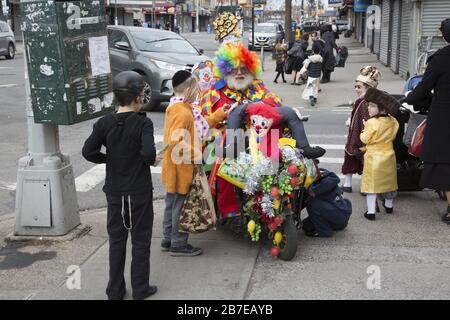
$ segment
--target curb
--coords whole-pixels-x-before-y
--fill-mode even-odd
[[[81,224],[67,234],[62,236],[17,236],[13,234],[9,234],[9,235],[5,237],[5,242],[22,242],[31,243],[36,245],[44,243],[59,243],[71,241],[78,238],[81,238],[92,230],[92,226],[84,224]]]

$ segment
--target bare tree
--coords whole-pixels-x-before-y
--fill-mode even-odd
[[[292,0],[285,0],[285,38],[287,43],[289,43],[293,41],[292,36]]]
[[[0,20],[4,20],[3,11],[3,4],[2,0],[0,0]]]

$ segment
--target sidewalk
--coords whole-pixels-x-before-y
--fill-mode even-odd
[[[291,262],[273,260],[268,254],[269,243],[263,242],[259,245],[235,236],[228,230],[221,229],[201,235],[191,236],[192,244],[204,248],[204,255],[193,258],[174,258],[159,250],[164,200],[155,200],[154,205],[155,217],[152,242],[151,265],[151,282],[158,285],[159,291],[151,300],[168,299],[376,299],[450,299],[450,229],[439,220],[447,205],[431,192],[403,193],[396,202],[396,213],[390,217],[382,213],[376,223],[368,223],[361,215],[365,207],[365,200],[356,192],[348,196],[353,204],[353,214],[348,228],[334,237],[325,239],[309,238],[300,233],[298,256]],[[92,227],[88,234],[69,242],[6,243],[4,238],[14,230],[14,215],[0,216],[0,299],[106,299],[105,290],[108,278],[108,246],[106,228],[106,209],[81,212],[81,222]],[[350,50],[350,55],[345,69],[339,68],[332,75],[332,83],[323,85],[318,107],[334,107],[348,104],[354,96],[354,80],[360,68],[371,63],[380,68],[383,75],[380,88],[392,92],[400,92],[405,81],[377,62],[375,58],[357,43],[344,39]],[[262,77],[271,90],[281,95],[287,105],[310,108],[300,98],[302,87],[273,83],[275,64],[268,55],[266,59],[266,71]],[[366,270],[369,265],[381,266],[382,274],[382,290],[367,290],[366,285],[367,275]],[[81,289],[68,290],[66,283],[68,266],[79,266],[81,270]],[[126,280],[130,294],[129,255],[127,259]]]
[[[319,93],[317,105],[313,108],[348,106],[352,105],[356,97],[354,88],[355,80],[361,68],[367,65],[372,65],[378,68],[382,75],[379,88],[393,94],[398,94],[402,92],[404,84],[406,80],[395,74],[388,68],[377,62],[376,55],[370,53],[369,49],[364,47],[353,39],[345,38],[338,40],[338,45],[343,45],[349,47],[349,56],[346,63],[345,68],[336,68],[331,77],[331,82],[326,84],[321,85],[322,92]],[[310,108],[309,102],[300,97],[306,85],[298,86],[289,85],[292,80],[292,75],[285,75],[287,83],[283,84],[281,79],[278,80],[278,84],[272,83],[276,75],[275,69],[276,65],[275,61],[271,59],[271,54],[266,52],[265,57],[265,71],[262,77],[267,87],[282,97],[285,104],[294,107],[306,107]]]

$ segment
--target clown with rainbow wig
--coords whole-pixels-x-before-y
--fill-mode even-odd
[[[200,107],[204,116],[209,116],[221,108],[227,109],[236,103],[240,105],[247,104],[252,104],[260,102],[268,108],[277,108],[282,106],[281,98],[270,92],[259,77],[262,71],[261,63],[256,53],[250,51],[240,43],[227,42],[222,44],[216,54],[214,61],[214,71],[215,83],[203,95],[200,103]],[[219,166],[216,162],[211,172],[209,181],[212,193],[216,196],[218,208],[222,219],[233,218],[240,216],[240,206],[238,198],[233,185],[216,175],[215,170]],[[316,150],[309,146],[301,121],[297,119],[299,129],[302,133],[302,137],[304,141],[304,149],[320,156],[319,153],[323,154],[322,150]],[[225,131],[227,123],[223,122],[216,126],[216,129]],[[265,101],[271,101],[270,105],[265,103]]]

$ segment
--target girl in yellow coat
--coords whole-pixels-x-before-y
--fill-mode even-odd
[[[375,214],[377,207],[377,196],[383,200],[383,205],[387,213],[393,213],[393,202],[397,189],[396,157],[393,146],[393,142],[397,134],[399,127],[397,120],[392,116],[398,112],[400,105],[394,98],[382,91],[373,88],[369,88],[364,98],[369,104],[368,108],[370,119],[365,122],[364,129],[360,136],[361,141],[366,145],[362,150],[365,151],[364,158],[364,166],[361,187],[361,192],[367,194],[367,203],[368,211],[363,215],[369,220],[375,220]]]

